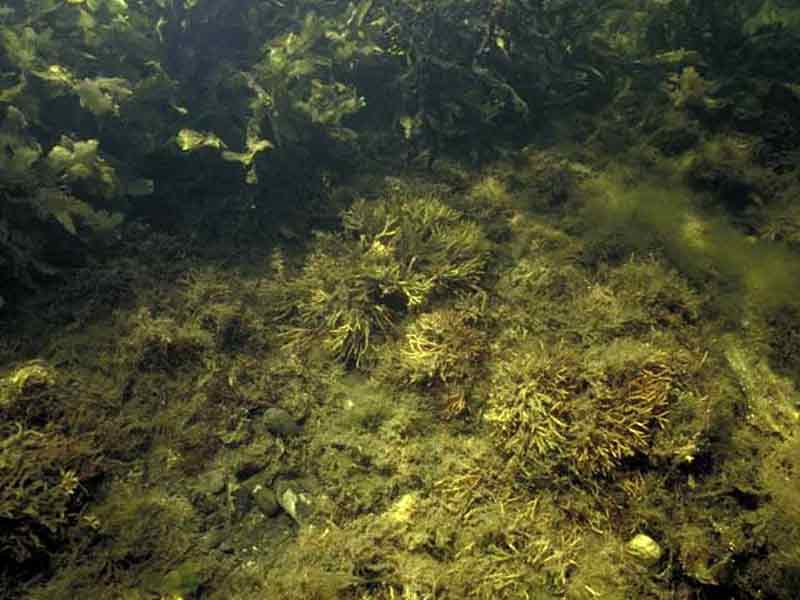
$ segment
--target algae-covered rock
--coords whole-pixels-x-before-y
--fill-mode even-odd
[[[8,377],[8,381],[16,392],[21,395],[26,395],[38,390],[53,386],[56,381],[56,372],[44,362],[34,361],[18,368]]]
[[[225,489],[227,477],[225,469],[221,468],[215,468],[201,475],[193,487],[195,491],[202,494],[215,495],[219,494]]]
[[[661,559],[663,552],[659,544],[649,536],[645,534],[637,534],[627,543],[626,548],[627,552],[642,563],[649,566],[656,564]]]
[[[301,426],[299,425],[288,411],[277,407],[271,407],[265,411],[262,421],[266,430],[275,435],[286,437],[300,433],[302,430]]]
[[[275,517],[280,511],[281,507],[273,490],[263,486],[256,486],[252,493],[253,499],[256,506],[266,517]]]
[[[272,438],[266,437],[263,439],[257,440],[236,453],[235,470],[236,477],[239,481],[243,481],[262,471],[267,467],[271,455],[275,449]]]
[[[278,503],[294,521],[301,525],[305,524],[310,516],[313,508],[311,495],[305,491],[301,484],[294,480],[279,480],[275,486],[275,492]]]
[[[194,596],[202,586],[205,578],[203,562],[197,560],[190,560],[174,568],[165,575],[158,587],[162,594],[166,594],[161,598],[188,598]]]
[[[790,433],[796,430],[799,419],[795,405],[797,393],[791,381],[774,373],[765,360],[732,336],[725,337],[726,347],[724,352],[727,362],[734,374],[741,390],[745,396],[749,410],[749,424],[764,433],[789,437]]]
[[[60,412],[57,389],[58,374],[56,370],[43,361],[35,360],[19,366],[4,377],[0,378],[0,419],[22,420],[26,422],[33,420],[46,420],[48,416]]]

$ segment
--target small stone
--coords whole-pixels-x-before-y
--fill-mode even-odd
[[[243,517],[249,513],[253,507],[254,501],[251,491],[245,487],[239,487],[233,494],[233,499],[234,507],[238,515]]]
[[[299,236],[294,230],[289,227],[285,225],[280,225],[278,228],[278,232],[280,236],[289,241],[297,240]]]
[[[275,484],[275,492],[278,503],[294,521],[301,525],[306,522],[312,511],[312,507],[310,495],[302,489],[296,481],[280,480]]]
[[[265,466],[264,461],[248,459],[237,464],[236,469],[236,477],[238,481],[244,481],[263,470]]]
[[[266,410],[263,416],[263,423],[266,429],[272,434],[284,437],[299,434],[302,428],[286,410],[277,407],[273,407]]]
[[[202,567],[202,563],[198,561],[189,561],[168,572],[164,577],[159,587],[163,597],[175,598],[194,597],[202,585],[204,578]]]
[[[225,539],[219,546],[219,551],[225,554],[232,554],[236,551],[232,541]]]
[[[280,512],[281,508],[277,500],[275,493],[270,488],[258,486],[253,491],[253,497],[255,504],[264,515],[271,518],[275,516]]]
[[[244,481],[264,470],[268,462],[268,452],[270,447],[268,443],[261,441],[256,441],[240,451],[237,458],[235,469],[235,474],[238,481]]]
[[[637,559],[645,565],[654,565],[661,559],[663,552],[658,543],[650,537],[644,534],[638,534],[629,541],[626,547],[629,554]]]
[[[215,515],[220,511],[222,504],[222,496],[217,497],[212,495],[200,492],[196,492],[190,495],[190,498],[192,505],[198,514],[208,517]]]
[[[220,493],[225,489],[226,481],[226,474],[224,469],[220,468],[215,468],[201,475],[193,488],[198,492],[210,495],[216,495]]]
[[[209,531],[201,538],[202,545],[210,549],[220,549],[228,539],[226,530],[218,529]]]

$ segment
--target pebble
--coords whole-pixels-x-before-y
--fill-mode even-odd
[[[226,482],[226,474],[224,468],[215,468],[201,475],[198,479],[194,486],[195,491],[205,494],[212,495],[220,494],[225,488]]]
[[[286,410],[277,407],[273,407],[266,410],[263,416],[263,423],[265,427],[270,433],[283,437],[300,434],[302,428]]]
[[[311,514],[312,510],[311,496],[299,486],[296,481],[288,480],[279,480],[275,486],[275,493],[278,503],[295,522],[302,525],[307,521]]]
[[[644,534],[638,534],[627,543],[626,548],[629,554],[636,558],[645,565],[653,565],[657,563],[662,556],[663,552],[658,543],[650,537]]]
[[[281,510],[281,507],[278,502],[275,493],[270,488],[259,486],[253,490],[253,497],[256,507],[266,516],[271,518],[277,516]]]

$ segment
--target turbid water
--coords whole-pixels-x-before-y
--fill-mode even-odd
[[[800,588],[800,438],[798,432],[800,357],[800,9],[779,0],[401,1],[17,0],[0,9],[0,597],[31,600],[60,598],[302,600],[623,599],[796,599]]]

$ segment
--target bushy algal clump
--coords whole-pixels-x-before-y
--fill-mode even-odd
[[[171,317],[163,316],[156,317],[147,308],[142,308],[131,317],[133,328],[122,344],[126,362],[145,372],[167,372],[176,370],[199,361],[203,354],[213,347],[212,334],[195,324],[181,324]]]
[[[306,261],[298,277],[276,282],[287,289],[281,301],[280,321],[287,324],[286,335],[290,345],[307,348],[317,341],[330,354],[350,364],[361,366],[376,339],[392,330],[400,317],[410,311],[423,309],[436,298],[447,293],[477,289],[485,272],[490,245],[479,226],[434,196],[407,199],[391,198],[371,202],[359,200],[342,214],[343,233],[318,233],[314,249]]]
[[[478,375],[483,371],[482,367],[487,350],[489,337],[484,329],[484,311],[480,297],[470,296],[450,306],[446,306],[422,313],[410,321],[395,344],[387,345],[378,369],[378,376],[386,381],[400,385],[412,384],[442,399],[447,414],[454,415],[462,412],[467,407],[467,397]]]
[[[77,521],[80,507],[80,481],[78,462],[88,459],[91,450],[86,443],[77,442],[59,433],[38,431],[17,425],[2,428],[0,446],[0,558],[21,563],[43,553],[66,534],[67,529]]]
[[[93,474],[95,453],[90,436],[71,436],[54,425],[60,410],[59,405],[67,401],[59,373],[43,361],[34,361],[16,367],[0,380],[0,565],[17,564],[46,557],[54,544],[65,537],[68,529],[77,523],[84,495],[81,490],[81,482]]]
[[[486,418],[498,447],[509,459],[508,465],[530,479],[569,479],[583,481],[609,475],[629,459],[646,453],[653,435],[667,424],[669,409],[680,381],[685,357],[670,355],[643,342],[621,337],[599,352],[578,353],[560,345],[548,348],[543,345],[522,348],[497,364],[493,374]]]

